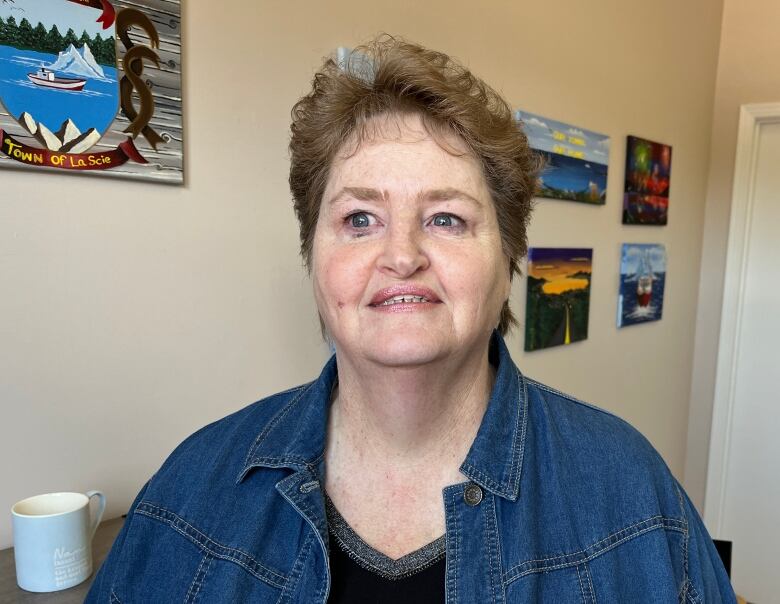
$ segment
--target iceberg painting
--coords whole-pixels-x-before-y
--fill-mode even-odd
[[[104,69],[97,63],[89,46],[86,42],[79,50],[72,44],[65,50],[59,53],[57,60],[53,63],[46,66],[46,69],[89,78],[106,80]]]

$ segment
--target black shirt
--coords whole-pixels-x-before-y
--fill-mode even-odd
[[[349,526],[326,495],[325,497],[330,539],[330,554],[331,588],[327,604],[432,604],[445,602],[445,540],[444,536],[415,551],[396,560],[391,559],[367,544]]]
[[[330,556],[331,578],[332,578],[330,595],[328,599],[328,604],[428,604],[445,602],[444,580],[445,576],[445,559],[442,558],[430,566],[410,575],[394,580],[388,579],[362,567],[338,546],[331,548]]]

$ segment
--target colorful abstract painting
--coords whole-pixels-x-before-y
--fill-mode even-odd
[[[516,119],[522,126],[531,147],[545,157],[547,165],[541,177],[539,196],[547,198],[581,202],[590,204],[605,205],[610,141],[609,137],[592,131],[523,111],[519,110],[514,112]]]
[[[620,290],[618,302],[617,325],[621,327],[651,321],[661,320],[662,315],[667,261],[665,247],[660,244],[622,244],[622,250],[620,272]]]
[[[666,225],[668,218],[669,194],[672,153],[671,146],[658,143],[632,136],[627,136],[627,147],[624,204],[623,209],[623,224]]]
[[[529,351],[576,342],[587,338],[593,250],[578,248],[531,248],[528,253],[526,322],[525,329],[525,350]]]
[[[128,177],[175,184],[183,183],[183,138],[181,86],[181,7],[177,0],[41,0],[0,0],[0,167]]]

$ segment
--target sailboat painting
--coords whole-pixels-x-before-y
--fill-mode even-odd
[[[588,326],[593,250],[589,248],[531,248],[528,253],[526,322],[525,331],[525,352],[586,340],[588,334]]]
[[[623,244],[622,248],[619,297],[618,301],[617,324],[619,328],[639,323],[660,320],[662,316],[666,270],[666,248],[660,244]]]

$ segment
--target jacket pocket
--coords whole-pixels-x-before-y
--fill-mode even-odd
[[[212,539],[177,514],[143,500],[135,510],[130,530],[117,567],[112,586],[112,596],[119,602],[183,602],[187,604],[215,602],[276,602],[287,581],[287,577],[264,565],[244,551],[226,546]]]
[[[136,513],[121,557],[118,561],[111,589],[111,602],[120,604],[124,602],[193,602],[192,593],[201,591],[203,580],[202,574],[204,554],[197,546],[180,534],[166,526]]]

